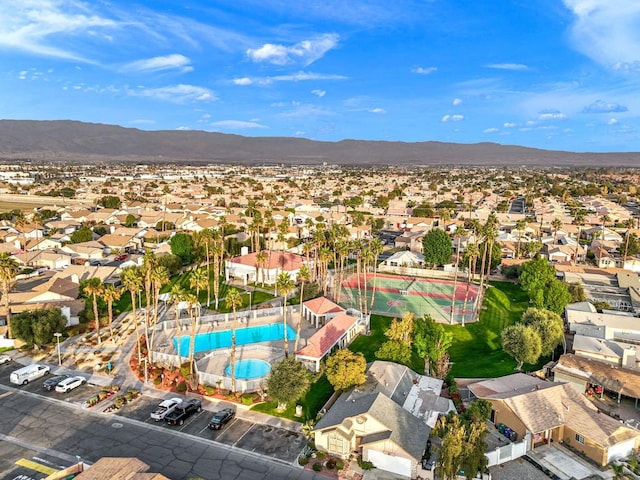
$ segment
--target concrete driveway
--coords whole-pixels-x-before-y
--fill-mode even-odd
[[[555,474],[562,480],[594,478],[608,479],[613,478],[613,472],[609,469],[602,470],[595,465],[588,462],[569,450],[557,444],[551,444],[538,447],[527,454],[539,464]]]

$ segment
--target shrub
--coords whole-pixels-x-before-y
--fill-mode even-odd
[[[208,395],[212,395],[215,393],[216,389],[215,387],[209,385],[205,385],[204,388],[205,394]]]
[[[336,466],[336,460],[332,458],[329,458],[326,463],[326,467],[329,469],[334,469]]]
[[[304,466],[308,464],[309,462],[309,458],[304,456],[302,456],[298,458],[298,461],[299,465]]]
[[[336,467],[338,470],[342,470],[344,467],[344,461],[340,459],[337,459],[336,462]]]
[[[375,467],[372,462],[368,461],[364,461],[360,455],[357,459],[357,462],[360,468],[364,470],[370,470],[374,468],[376,468]]]
[[[241,401],[243,405],[249,405],[253,404],[254,400],[254,399],[253,395],[249,393],[246,393],[241,396]]]
[[[319,463],[314,463],[312,467],[312,469],[316,472],[320,472],[322,469],[322,465]]]
[[[187,388],[187,386],[185,382],[183,381],[176,386],[176,390],[180,393],[182,393],[186,392]]]
[[[316,452],[317,458],[322,459],[326,457],[326,452],[320,450]]]
[[[153,382],[156,386],[160,385],[162,383],[162,379],[160,377],[156,377]]]

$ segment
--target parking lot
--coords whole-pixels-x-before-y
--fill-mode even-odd
[[[221,443],[230,446],[281,460],[292,464],[306,444],[306,440],[302,434],[282,428],[253,421],[253,412],[237,409],[237,416],[219,430],[210,430],[207,425],[214,411],[223,408],[236,406],[225,402],[213,402],[203,399],[203,410],[190,416],[183,425],[169,425],[162,421],[157,422],[150,418],[151,413],[161,400],[157,398],[142,395],[116,412],[115,416],[123,416],[143,423]],[[37,379],[23,386],[11,384],[9,380],[10,373],[21,366],[11,362],[0,366],[0,383],[21,390],[25,390],[52,399],[73,404],[80,408],[86,400],[100,391],[101,387],[89,384],[82,385],[67,393],[57,393],[53,391],[47,391],[42,388],[42,383],[53,374]],[[96,412],[101,412],[111,403],[108,399],[91,408]],[[185,397],[174,393],[167,393],[165,398]]]

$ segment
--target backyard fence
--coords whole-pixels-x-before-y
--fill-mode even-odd
[[[526,454],[531,437],[528,433],[520,442],[514,443],[509,443],[501,447],[498,447],[494,450],[484,453],[488,460],[488,465],[489,467],[502,464],[521,457]]]

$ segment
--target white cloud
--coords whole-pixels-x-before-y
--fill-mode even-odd
[[[211,123],[212,126],[217,127],[232,129],[239,129],[262,128],[267,128],[266,126],[256,122],[252,121],[228,120],[223,120]]]
[[[488,128],[484,130],[483,129],[483,133],[487,134],[488,133],[495,133],[499,132],[499,129],[497,128]]]
[[[610,125],[617,125],[619,123],[617,119],[616,118],[612,118],[608,120],[607,124]]]
[[[320,35],[309,40],[305,40],[289,46],[268,43],[257,49],[247,49],[246,53],[249,58],[255,62],[266,62],[278,65],[284,65],[298,63],[308,65],[323,57],[325,53],[337,46],[339,38],[339,35],[331,33]]]
[[[455,106],[459,106],[463,104],[463,100],[459,98],[455,98],[452,102],[452,105]]]
[[[235,85],[239,85],[243,86],[250,85],[253,83],[252,79],[248,77],[240,77],[242,78],[237,78],[233,80],[233,82]]]
[[[464,120],[464,115],[455,114],[453,115],[446,114],[441,118],[441,122],[447,122],[451,121],[455,122],[456,121],[460,121]]]
[[[180,126],[176,128],[176,130],[181,131],[187,131],[191,130],[191,128],[187,126]]]
[[[583,113],[616,113],[629,111],[627,107],[616,103],[608,103],[601,100],[596,100],[596,101],[587,106],[583,108]]]
[[[521,71],[528,70],[529,67],[527,65],[514,63],[498,63],[494,64],[489,64],[485,66],[488,68],[506,70]]]
[[[511,122],[507,122],[502,125],[506,128],[514,128],[518,126],[518,124]]]
[[[434,73],[439,69],[436,67],[433,66],[429,67],[425,67],[427,68],[419,67],[415,68],[410,71],[417,74],[425,75],[428,75],[432,73]]]
[[[325,116],[329,116],[334,115],[333,111],[310,104],[302,104],[298,102],[292,102],[291,105],[292,108],[289,110],[278,114],[279,116],[288,117],[306,117]]]
[[[128,91],[131,95],[148,97],[178,103],[183,103],[209,101],[218,100],[213,92],[207,88],[183,84],[156,88],[142,88],[138,90],[132,90]]]
[[[177,69],[183,72],[188,72],[193,71],[193,67],[190,64],[190,59],[180,54],[170,54],[172,55],[160,56],[136,61],[128,63],[124,67],[125,70],[141,72],[155,72],[164,70]]]
[[[623,70],[635,70],[640,63],[640,2],[633,0],[563,0],[564,4],[574,15],[574,22],[571,28],[572,41],[576,49],[586,56],[603,65]]]
[[[315,89],[311,91],[311,93],[319,97],[323,97],[326,95],[326,91],[325,90]]]
[[[371,113],[380,114],[386,114],[387,112],[386,110],[382,108],[377,107],[367,110]]]
[[[556,110],[545,110],[540,112],[539,111],[538,117],[537,115],[538,120],[562,120],[566,119],[566,115]]]

